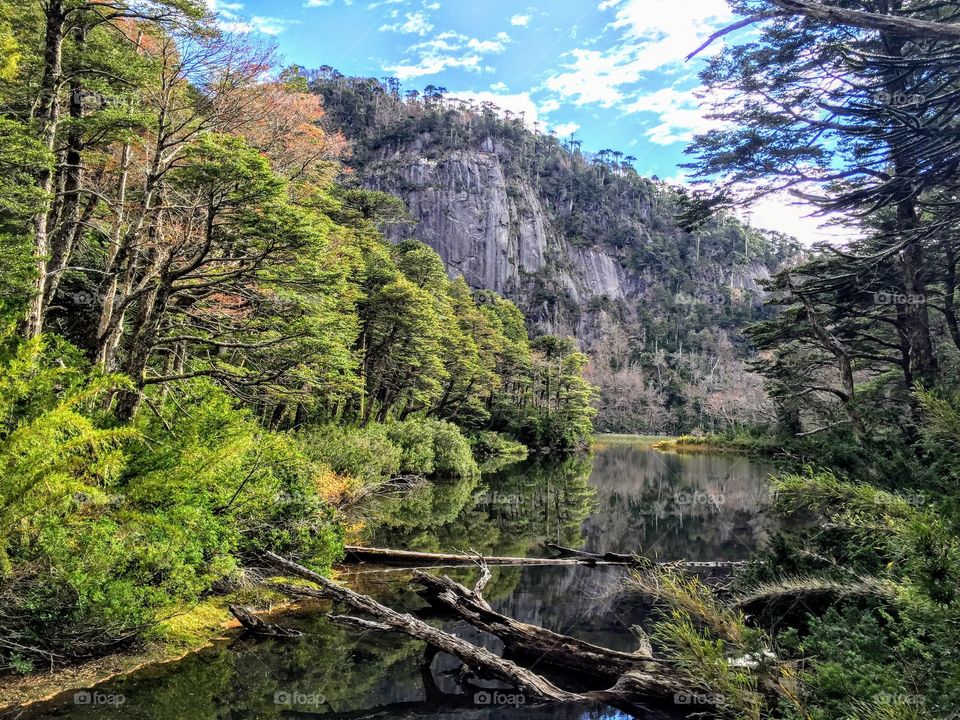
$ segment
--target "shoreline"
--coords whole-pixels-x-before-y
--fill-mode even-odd
[[[158,668],[178,662],[191,655],[203,652],[241,636],[242,626],[227,609],[230,600],[224,596],[221,603],[203,603],[177,617],[177,625],[191,627],[191,635],[149,641],[144,647],[131,651],[120,651],[81,663],[47,672],[35,672],[27,675],[11,677],[3,683],[4,698],[0,701],[0,718],[70,693],[93,688],[117,677],[128,676],[149,668]],[[269,609],[258,611],[258,616],[267,619],[298,610],[313,603],[288,601],[271,605]]]

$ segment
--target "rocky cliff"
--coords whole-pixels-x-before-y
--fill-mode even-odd
[[[423,155],[423,140],[363,164],[363,183],[368,187],[397,195],[405,201],[415,225],[387,231],[397,240],[413,235],[439,252],[452,276],[462,275],[472,287],[494,290],[518,303],[539,331],[575,335],[589,348],[611,327],[611,307],[618,307],[618,320],[628,320],[633,303],[655,300],[657,285],[665,282],[655,263],[638,268],[625,264],[625,251],[599,243],[592,246],[572,243],[554,209],[531,180],[516,169],[510,148],[486,138],[475,148],[453,149],[434,159]],[[696,287],[686,294],[686,301],[722,303],[727,297],[756,306],[764,299],[759,281],[770,277],[771,268],[761,260],[736,261],[729,264],[703,263],[691,279]],[[634,209],[639,218],[634,233],[638,238],[649,234],[651,204]],[[685,298],[681,287],[667,288],[682,303]]]
[[[579,147],[530,130],[491,106],[476,107],[438,97],[402,97],[398,90],[369,79],[346,78],[330,70],[314,79],[313,88],[323,96],[329,122],[353,142],[352,179],[362,186],[399,196],[408,208],[412,223],[385,228],[395,242],[413,236],[437,250],[452,276],[462,275],[473,288],[494,290],[518,303],[535,333],[573,334],[597,359],[598,373],[630,370],[649,378],[655,368],[660,385],[673,391],[690,371],[691,353],[702,353],[705,367],[724,351],[741,359],[750,354],[739,328],[765,314],[761,281],[799,252],[798,245],[785,236],[755,231],[731,217],[717,217],[693,227],[683,221],[691,200],[682,189],[638,176],[629,161],[613,150],[587,156]],[[664,380],[664,368],[673,373],[672,380]]]

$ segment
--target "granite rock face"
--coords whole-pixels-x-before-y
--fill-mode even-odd
[[[393,242],[413,237],[436,249],[452,277],[462,276],[471,287],[496,291],[520,306],[534,332],[574,335],[586,351],[597,347],[613,328],[633,328],[639,308],[655,309],[664,302],[664,292],[683,302],[717,304],[732,300],[758,305],[764,297],[759,282],[771,276],[770,268],[760,261],[731,261],[730,242],[708,237],[692,254],[690,236],[682,233],[669,211],[655,205],[658,195],[625,197],[608,188],[600,193],[592,210],[582,206],[584,194],[574,185],[544,187],[544,179],[529,172],[529,158],[520,163],[509,146],[489,138],[475,144],[450,147],[426,132],[403,144],[393,144],[371,153],[357,170],[363,185],[399,196],[407,205],[414,224],[391,227],[385,231]],[[623,241],[618,245],[576,230],[576,219],[599,214],[598,208],[615,225]],[[688,297],[683,299],[676,271],[681,265]],[[680,254],[663,256],[672,243]]]
[[[471,286],[493,290],[508,296],[516,296],[522,285],[522,276],[544,269],[549,248],[557,246],[558,240],[550,231],[548,218],[531,188],[509,186],[497,154],[477,152],[455,152],[443,160],[412,159],[395,165],[394,182],[381,188],[403,197],[416,223],[414,236],[433,247],[445,262],[452,276],[462,275]]]
[[[437,250],[452,277],[461,276],[474,288],[493,290],[519,304],[538,331],[576,335],[587,348],[602,338],[605,313],[597,308],[619,301],[628,303],[642,298],[651,283],[642,273],[627,271],[615,253],[601,248],[574,247],[564,236],[560,223],[528,178],[510,173],[501,153],[506,151],[489,143],[476,150],[456,150],[436,160],[418,156],[416,147],[383,159],[366,177],[365,185],[397,195],[406,202],[415,226],[387,231],[393,241],[413,236]],[[540,300],[538,291],[545,283],[559,290],[567,299],[566,308]]]

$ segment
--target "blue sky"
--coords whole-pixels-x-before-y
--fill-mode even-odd
[[[699,106],[697,73],[705,60],[685,61],[685,57],[716,30],[736,20],[724,0],[206,0],[227,29],[272,36],[285,62],[313,68],[328,64],[348,75],[400,78],[405,89],[420,89],[429,84],[446,87],[452,95],[491,101],[514,112],[523,112],[528,124],[581,140],[584,150],[616,149],[637,158],[635,164],[640,174],[683,182],[684,148],[694,134],[712,126]],[[786,198],[769,198],[750,210],[756,224],[792,232],[808,242],[825,235],[817,230],[820,221],[804,217],[808,210],[790,205]],[[719,41],[704,56],[723,48]]]

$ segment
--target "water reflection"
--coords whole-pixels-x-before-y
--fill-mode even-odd
[[[769,529],[758,508],[769,469],[736,457],[708,455],[666,455],[634,442],[606,445],[592,457],[529,461],[473,484],[443,484],[422,489],[407,498],[385,500],[376,510],[377,524],[364,540],[372,544],[418,550],[469,550],[498,555],[542,554],[545,541],[596,551],[642,552],[663,559],[745,559]],[[446,656],[435,658],[419,643],[388,635],[360,635],[330,623],[316,607],[306,607],[282,620],[305,631],[303,638],[257,641],[242,638],[169,665],[110,682],[77,704],[73,692],[21,716],[34,719],[111,717],[153,720],[269,718],[504,718],[627,718],[614,709],[571,706],[532,707],[511,696],[512,690],[456,696],[455,662]],[[498,567],[484,594],[495,609],[519,619],[619,649],[636,649],[630,626],[646,622],[646,608],[602,602],[603,588],[617,579],[620,568],[564,567]],[[406,587],[404,571],[376,572],[365,566],[348,575],[357,591],[372,594],[393,607],[423,610],[422,601]],[[455,627],[458,634],[498,651],[498,641],[468,627]],[[442,571],[463,581],[472,581],[475,570],[460,568]],[[123,704],[92,704],[110,696],[124,698]]]

